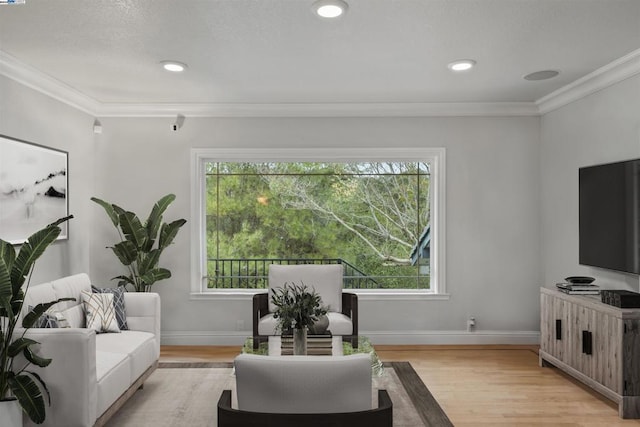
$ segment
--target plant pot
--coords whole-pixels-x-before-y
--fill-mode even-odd
[[[306,327],[301,329],[294,329],[293,336],[293,355],[307,355],[307,331]]]
[[[22,427],[23,423],[23,414],[21,406],[16,398],[5,400],[0,400],[0,426],[7,427]]]

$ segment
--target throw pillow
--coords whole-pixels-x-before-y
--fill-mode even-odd
[[[94,330],[98,333],[109,332],[120,332],[116,318],[112,293],[94,293],[86,291],[82,291],[82,300],[86,318],[86,327]]]
[[[128,330],[128,326],[126,317],[125,302],[124,297],[125,289],[121,287],[115,288],[98,288],[92,284],[92,291],[95,293],[113,293],[113,300],[116,317],[118,324],[119,330]]]
[[[70,327],[69,323],[63,314],[59,312],[55,311],[48,311],[43,313],[40,317],[35,323],[33,327],[38,328],[68,328]],[[32,311],[34,307],[29,305],[28,310]]]

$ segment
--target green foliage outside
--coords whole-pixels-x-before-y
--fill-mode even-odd
[[[430,218],[428,165],[414,162],[376,163],[207,163],[207,242],[209,287],[229,286],[215,276],[243,276],[239,287],[266,287],[266,269],[250,261],[230,272],[230,264],[219,261],[223,259],[342,259],[375,279],[375,288],[429,288],[429,275],[419,274],[419,267],[411,263],[410,255]]]

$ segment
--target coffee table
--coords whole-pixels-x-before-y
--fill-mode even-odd
[[[281,345],[282,341],[282,337],[278,335],[279,336],[269,336],[267,346],[267,355],[272,356],[278,356],[282,355]],[[331,336],[331,355],[336,356],[343,355],[344,353],[341,336]]]
[[[383,364],[380,360],[375,350],[368,337],[364,336],[358,336],[358,348],[354,348],[350,342],[344,341],[341,336],[332,336],[332,356],[338,356],[362,353],[367,353],[371,356],[372,374],[375,376],[382,376],[384,372]],[[256,350],[253,349],[253,337],[246,338],[245,343],[242,349],[242,353],[254,354],[270,356],[281,356],[281,336],[270,336],[267,343],[262,342]],[[306,357],[304,356],[296,356],[299,357]]]

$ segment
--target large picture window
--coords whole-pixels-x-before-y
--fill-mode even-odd
[[[246,292],[267,287],[268,268],[269,264],[315,264],[340,263],[345,267],[344,287],[360,292],[414,292],[431,293],[442,292],[443,283],[435,274],[438,258],[436,236],[440,236],[441,226],[437,220],[439,170],[443,168],[441,151],[415,156],[400,158],[396,155],[384,160],[374,157],[356,159],[337,151],[319,156],[278,159],[270,152],[267,158],[246,152],[233,153],[210,150],[194,150],[195,183],[199,190],[197,205],[200,247],[196,293],[210,293],[236,291]]]

